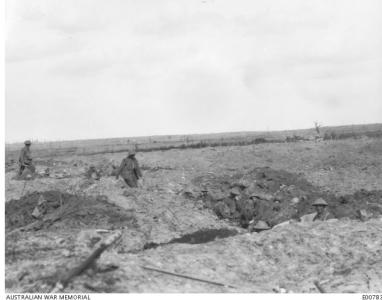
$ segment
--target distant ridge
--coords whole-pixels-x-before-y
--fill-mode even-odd
[[[289,133],[287,134],[299,133],[307,131],[315,131],[315,128],[303,128],[301,129],[282,130],[262,131],[236,131],[228,132],[206,133],[183,134],[169,135],[164,134],[160,135],[137,136],[127,137],[98,138],[94,139],[81,139],[65,140],[39,141],[34,140],[34,145],[41,144],[67,144],[89,142],[91,143],[96,142],[102,142],[100,143],[111,141],[130,140],[139,142],[143,140],[152,139],[157,139],[159,140],[166,139],[169,137],[174,140],[178,140],[187,137],[198,137],[202,138],[221,137],[225,137],[253,135],[263,135],[282,134]],[[358,124],[350,125],[328,126],[322,126],[321,128],[322,132],[331,130],[340,131],[342,130],[347,131],[351,129],[358,132],[364,130],[376,129],[377,130],[382,130],[382,123],[373,123],[369,124]],[[23,144],[23,140],[19,142],[6,142],[4,147],[11,147],[15,145],[20,146]]]
[[[240,146],[265,143],[275,143],[294,142],[311,140],[315,140],[317,136],[317,131],[313,128],[308,129],[260,132],[237,132],[205,134],[175,135],[167,135],[127,138],[116,138],[52,142],[34,143],[32,147],[33,154],[35,158],[52,157],[71,155],[94,155],[98,154],[126,152],[130,148],[135,147],[139,152],[160,151],[175,149],[200,148],[207,147],[234,146]],[[325,140],[334,140],[352,138],[358,138],[364,136],[372,138],[377,138],[382,137],[382,124],[375,124],[336,126],[326,126],[320,128],[320,137]],[[23,143],[7,144],[5,147],[7,159],[16,159],[19,151]]]

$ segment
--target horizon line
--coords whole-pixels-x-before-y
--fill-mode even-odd
[[[148,135],[116,137],[111,137],[89,138],[68,139],[62,140],[43,140],[39,141],[38,139],[31,139],[31,141],[39,144],[48,143],[70,142],[87,141],[105,140],[120,139],[127,139],[148,138],[169,136],[173,137],[180,136],[192,136],[211,135],[228,134],[251,133],[261,133],[280,132],[295,131],[304,130],[315,129],[315,127],[306,127],[304,128],[286,129],[264,130],[255,130],[231,131],[217,132],[195,133],[173,134],[164,134]],[[356,124],[332,125],[320,126],[320,128],[341,127],[359,126],[382,125],[382,123],[360,123]],[[5,145],[19,144],[24,142],[24,140],[20,141],[9,142],[5,141]]]

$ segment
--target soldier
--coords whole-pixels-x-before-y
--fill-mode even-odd
[[[203,187],[201,190],[201,197],[203,198],[207,197],[208,193],[208,189]]]
[[[210,195],[207,188],[202,188],[200,197],[203,201],[205,208],[213,208],[215,203],[215,201],[211,194]]]
[[[89,179],[100,180],[101,176],[99,170],[98,171],[94,165],[91,165],[86,173],[86,177]]]
[[[216,204],[214,206],[214,211],[215,213],[219,218],[226,219],[230,217],[230,209],[227,205],[222,199],[218,199]]]
[[[239,200],[239,205],[238,205],[240,213],[240,224],[243,228],[247,228],[250,223],[250,221],[254,219],[255,213],[255,202],[252,194],[249,198],[245,199]]]
[[[32,163],[32,159],[30,147],[31,146],[31,142],[32,141],[28,140],[24,142],[25,145],[26,146],[21,149],[19,159],[19,168],[18,175],[21,176],[24,170],[27,168],[33,173],[34,173],[35,169],[34,165]]]
[[[134,150],[129,150],[128,152],[128,156],[122,160],[122,162],[118,170],[117,169],[116,177],[117,181],[119,179],[119,175],[121,175],[124,180],[129,187],[138,187],[138,180],[143,177],[137,160],[135,157],[136,151]]]
[[[325,199],[319,198],[314,201],[313,205],[316,209],[316,213],[313,219],[313,223],[315,221],[324,221],[329,219],[333,219],[334,217],[327,209],[328,205],[326,201],[324,200]]]
[[[240,192],[238,188],[237,187],[230,189],[230,196],[224,200],[225,203],[229,209],[230,213],[230,216],[234,218],[238,218],[240,215],[238,211],[237,210],[237,205],[239,200],[240,202],[239,194],[240,196]]]

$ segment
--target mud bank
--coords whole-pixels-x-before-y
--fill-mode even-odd
[[[35,192],[28,194],[17,200],[12,200],[5,203],[5,225],[6,231],[10,231],[14,229],[21,228],[36,222],[41,222],[51,220],[55,222],[47,222],[53,229],[57,228],[64,229],[66,227],[70,230],[77,228],[85,229],[88,228],[96,228],[111,229],[127,227],[135,222],[135,218],[132,212],[124,209],[107,201],[107,197],[103,196],[94,197],[65,193],[58,191],[48,191],[44,192]],[[39,207],[39,203],[44,203],[44,208],[40,218],[33,217],[33,212],[36,207]]]
[[[298,220],[301,216],[315,212],[312,204],[316,198],[322,197],[328,202],[328,209],[337,218],[346,218],[355,219],[362,218],[362,214],[368,218],[379,217],[382,213],[382,190],[371,191],[361,190],[353,194],[337,197],[333,194],[327,192],[313,185],[305,179],[302,175],[288,172],[284,170],[277,170],[266,167],[264,168],[257,168],[245,173],[238,173],[230,176],[226,175],[220,176],[209,174],[195,178],[193,182],[197,189],[207,189],[215,204],[229,197],[231,188],[236,188],[240,193],[237,198],[248,202],[251,195],[256,195],[252,198],[254,210],[253,214],[255,221],[262,220],[267,222],[270,226],[274,226],[285,221],[292,219]],[[241,212],[239,206],[236,206],[236,216],[228,218],[238,223]],[[196,198],[204,200],[200,195]]]

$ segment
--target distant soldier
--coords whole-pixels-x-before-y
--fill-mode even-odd
[[[328,205],[326,201],[324,200],[325,199],[319,198],[318,199],[314,201],[313,205],[316,209],[316,213],[313,219],[313,223],[315,221],[324,221],[326,220],[335,218],[327,209]]]
[[[127,157],[123,159],[121,164],[116,174],[116,179],[119,179],[119,175],[121,175],[124,180],[129,187],[138,187],[138,180],[143,177],[137,160],[135,157],[136,152],[134,151],[136,150],[129,150],[128,155]]]
[[[216,201],[215,200],[209,192],[207,188],[202,188],[200,197],[203,201],[205,207],[210,209],[213,208]]]
[[[247,228],[253,219],[255,215],[255,205],[254,196],[250,194],[250,197],[246,199],[244,197],[243,200],[239,201],[239,205],[238,205],[240,213],[240,224],[243,228]]]
[[[32,141],[28,140],[24,142],[25,145],[26,146],[21,149],[19,159],[19,168],[18,175],[21,176],[24,170],[27,169],[28,169],[33,173],[35,172],[35,168],[32,162],[31,149],[30,151],[31,142]]]
[[[224,199],[225,204],[226,204],[229,209],[230,212],[230,216],[233,218],[238,218],[240,215],[238,211],[237,210],[237,205],[239,200],[240,202],[240,190],[236,187],[235,187],[230,190],[230,196]]]
[[[87,171],[86,173],[86,177],[89,179],[100,180],[101,176],[99,170],[98,171],[94,165],[91,165]]]

